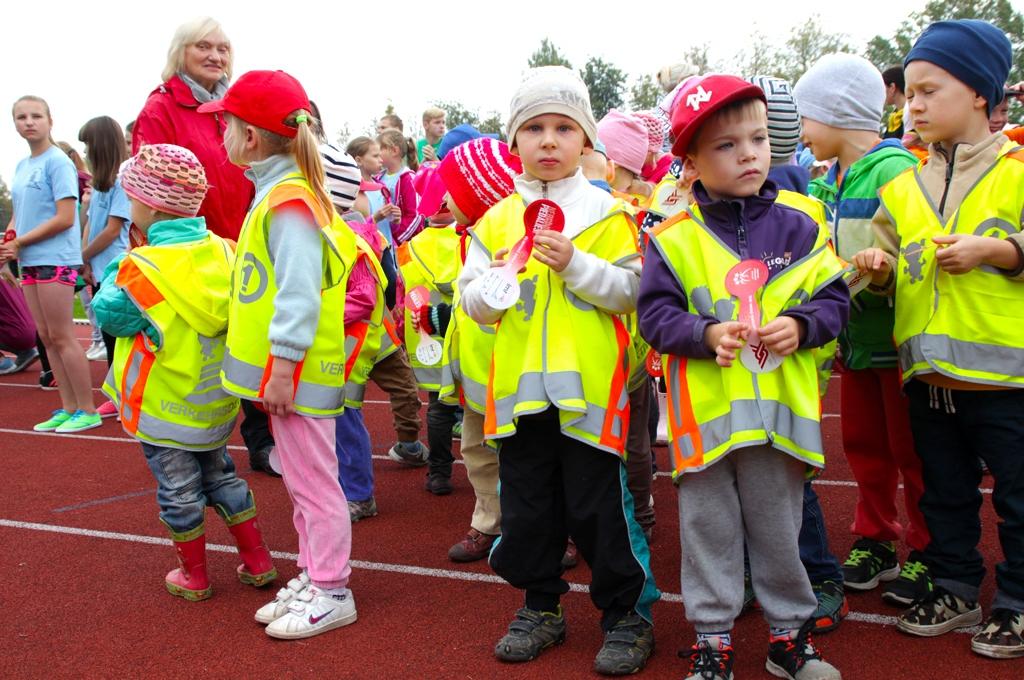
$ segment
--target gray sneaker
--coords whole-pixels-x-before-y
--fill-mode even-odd
[[[634,612],[617,621],[605,635],[604,642],[595,659],[594,670],[602,675],[630,675],[643,669],[654,649],[653,625]]]
[[[373,517],[378,514],[378,510],[375,498],[371,497],[369,500],[361,501],[348,501],[348,506],[352,523],[356,523],[362,519]]]
[[[508,631],[498,642],[495,648],[495,656],[502,661],[517,663],[529,661],[535,658],[544,650],[555,645],[560,645],[565,641],[567,628],[560,606],[557,613],[543,612],[523,607],[517,611],[515,617],[509,624]]]
[[[428,449],[420,442],[416,441],[411,443],[397,442],[388,452],[388,456],[396,462],[406,466],[419,467],[426,465],[429,453]]]

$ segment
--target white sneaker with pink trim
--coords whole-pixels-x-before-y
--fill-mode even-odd
[[[343,588],[336,591],[325,591],[312,584],[296,596],[288,606],[288,613],[269,624],[265,630],[268,635],[275,638],[291,640],[311,637],[327,631],[354,623],[358,619],[353,595],[349,589]]]

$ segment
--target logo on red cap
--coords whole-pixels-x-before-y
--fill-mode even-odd
[[[698,85],[697,90],[688,95],[686,99],[686,106],[691,107],[694,111],[698,111],[703,103],[710,102],[713,92],[709,90],[704,90],[703,85]]]

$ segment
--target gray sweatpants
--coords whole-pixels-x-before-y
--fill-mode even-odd
[[[744,538],[748,549],[753,585],[769,626],[791,629],[801,627],[812,615],[818,605],[799,555],[798,539],[802,520],[803,487],[806,464],[766,444],[734,451],[705,470],[681,475],[678,487],[682,555],[681,583],[686,615],[698,632],[719,632],[731,630],[742,607],[744,588]]]

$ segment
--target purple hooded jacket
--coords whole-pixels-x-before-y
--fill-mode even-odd
[[[769,268],[769,280],[811,251],[816,240],[818,227],[811,218],[799,210],[775,203],[779,191],[773,182],[767,180],[757,195],[745,198],[717,200],[710,198],[700,181],[693,184],[692,193],[701,211],[705,223],[714,235],[743,259],[754,258],[762,260]],[[642,273],[637,307],[641,334],[659,353],[696,358],[709,358],[715,355],[703,342],[706,327],[719,321],[713,317],[689,313],[687,295],[675,273],[655,246],[647,249]],[[848,288],[840,277],[817,293],[810,301],[787,310],[783,314],[803,321],[804,334],[800,349],[822,346],[838,336],[848,319],[850,300]]]

